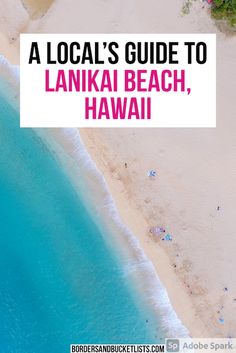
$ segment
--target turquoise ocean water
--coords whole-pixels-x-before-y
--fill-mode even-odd
[[[135,300],[124,274],[122,265],[107,246],[103,236],[84,206],[84,202],[74,190],[60,166],[36,134],[31,129],[19,129],[19,114],[0,96],[0,274],[0,353],[60,353],[69,352],[69,343],[135,343],[158,342],[161,334],[151,312],[139,305],[139,300]]]

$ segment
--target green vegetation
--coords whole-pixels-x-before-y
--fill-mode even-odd
[[[236,26],[236,0],[213,0],[212,7],[212,14],[215,19],[220,20],[225,20],[232,26]]]

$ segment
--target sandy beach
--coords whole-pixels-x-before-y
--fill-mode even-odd
[[[149,0],[145,2],[131,0],[121,3],[115,0],[109,1],[55,0],[51,5],[50,1],[34,1],[0,0],[0,53],[9,59],[14,64],[19,62],[19,32],[60,33],[126,32],[159,33],[217,33],[217,129],[88,129],[79,131],[92,158],[104,176],[119,210],[121,218],[137,237],[146,254],[152,262],[160,279],[167,289],[169,297],[177,314],[193,337],[236,337],[236,284],[234,271],[236,264],[235,250],[236,246],[234,216],[234,206],[236,202],[236,123],[234,118],[235,112],[236,70],[236,36],[229,36],[219,31],[210,17],[207,6],[198,1],[194,2],[188,15],[182,15],[183,0],[176,0],[171,5],[163,0]],[[151,227],[163,227],[173,238],[172,242],[155,240],[150,232]],[[146,174],[152,169],[157,172],[156,177],[151,178]],[[67,146],[62,139],[58,138],[66,153]]]

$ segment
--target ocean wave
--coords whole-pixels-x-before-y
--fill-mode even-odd
[[[106,241],[111,243],[115,241],[122,242],[129,245],[121,248],[125,249],[124,262],[124,276],[138,278],[142,283],[142,291],[145,287],[145,300],[156,312],[162,327],[167,337],[189,337],[188,331],[181,322],[174,310],[172,306],[166,290],[159,278],[152,263],[147,257],[141,247],[138,240],[135,236],[121,221],[117,208],[103,176],[96,166],[83,143],[80,136],[78,129],[64,128],[56,131],[59,135],[59,139],[53,139],[48,130],[39,129],[35,131],[44,141],[49,148],[53,150],[60,164],[65,167],[66,171],[71,171],[70,176],[73,184],[78,188],[78,192],[86,199],[86,203],[89,211],[93,213],[98,221],[98,225],[101,224],[114,231],[115,235],[115,239],[111,239],[106,236]],[[9,82],[15,92],[14,96],[10,97],[14,105],[19,99],[19,67],[10,65],[4,57],[0,55],[0,75]],[[61,139],[69,147],[68,152],[57,142]],[[69,163],[71,168],[67,168]]]
[[[20,77],[20,73],[19,66],[15,65],[11,65],[6,58],[2,55],[0,55],[0,76],[1,80],[0,91],[1,95],[16,109],[19,109],[19,97]]]
[[[14,84],[14,86],[18,86],[19,85],[20,71],[19,66],[10,64],[6,58],[2,55],[0,55],[0,74],[10,81],[10,83]]]

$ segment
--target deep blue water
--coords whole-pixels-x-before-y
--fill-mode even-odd
[[[121,265],[107,247],[103,237],[86,210],[82,202],[51,153],[31,129],[19,129],[19,116],[0,96],[0,267],[0,353],[60,353],[69,352],[69,343],[141,343],[157,341],[156,335],[151,315],[137,304],[125,279]]]

